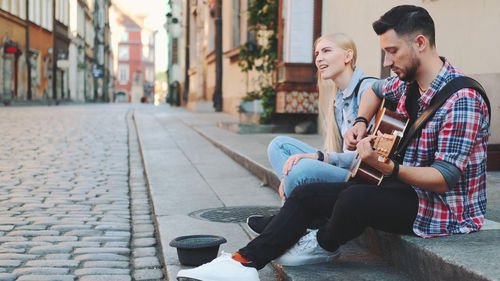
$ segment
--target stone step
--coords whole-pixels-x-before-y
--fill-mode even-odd
[[[357,240],[360,244],[374,253],[381,256],[398,270],[405,272],[415,280],[453,280],[489,281],[500,280],[500,230],[492,228],[473,233],[426,239],[409,235],[397,235],[369,229],[362,234]]]
[[[294,267],[283,267],[283,273],[286,277],[286,280],[296,281],[327,280],[360,281],[360,280],[373,281],[377,281],[381,280],[388,281],[408,281],[412,280],[408,276],[389,265],[387,261],[361,247],[353,241],[343,245],[342,253],[338,259],[332,262],[323,264],[309,265]]]
[[[313,280],[318,281],[336,280],[349,281],[411,281],[412,279],[404,272],[397,269],[386,260],[362,247],[360,241],[355,240],[349,242],[342,246],[342,253],[336,260],[328,263],[310,265],[306,265],[294,267],[288,266],[283,266],[273,261],[271,263],[279,276],[279,280],[285,281],[309,281]],[[243,226],[249,237],[255,238],[255,235],[249,231],[247,225]]]

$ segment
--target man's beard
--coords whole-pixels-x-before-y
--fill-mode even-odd
[[[399,78],[404,81],[409,82],[414,81],[415,79],[417,70],[420,65],[420,60],[414,56],[413,57],[411,63],[411,65],[407,68],[401,73],[400,72]]]

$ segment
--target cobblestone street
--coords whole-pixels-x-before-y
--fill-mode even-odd
[[[0,113],[0,280],[107,280],[162,280],[163,274],[158,252],[151,212],[135,130],[132,120],[132,107],[128,105],[74,105],[61,106],[1,107]]]

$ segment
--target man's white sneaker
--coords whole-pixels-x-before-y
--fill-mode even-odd
[[[191,269],[180,270],[177,275],[177,280],[181,281],[188,280],[217,281],[260,281],[257,270],[252,267],[248,267],[244,266],[239,262],[233,259],[231,255],[227,253],[222,253],[219,257],[210,262],[195,268]]]
[[[330,252],[320,247],[316,238],[317,230],[313,230],[299,239],[299,241],[281,256],[274,261],[280,264],[287,266],[296,266],[308,264],[312,264],[323,263],[331,261],[337,258],[341,254],[340,248],[334,252]]]

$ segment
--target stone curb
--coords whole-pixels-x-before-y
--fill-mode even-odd
[[[194,126],[188,123],[184,122],[183,123],[192,129],[222,151],[232,159],[238,163],[262,181],[263,185],[267,185],[277,192],[280,182],[278,178],[273,171],[263,166],[244,154],[240,153],[210,137]]]
[[[129,163],[130,167],[129,176],[129,183],[131,195],[131,215],[132,219],[131,256],[131,263],[134,280],[164,280],[166,267],[164,261],[161,244],[161,239],[157,238],[157,221],[153,222],[154,215],[148,185],[147,174],[144,168],[140,141],[132,111],[127,114],[128,133],[129,141]]]

